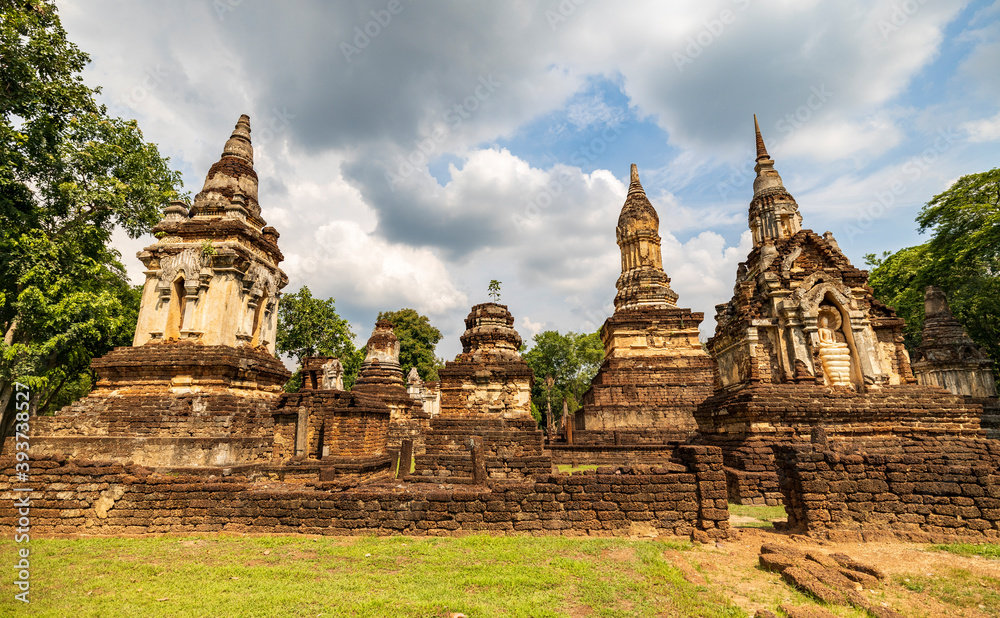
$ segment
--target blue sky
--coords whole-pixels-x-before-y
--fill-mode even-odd
[[[445,333],[438,355],[453,358],[469,306],[487,300],[487,284],[497,278],[524,340],[543,329],[593,331],[610,315],[620,266],[614,231],[633,162],[660,217],[664,264],[681,305],[705,312],[703,337],[714,332],[714,305],[730,299],[737,266],[750,249],[745,212],[752,194],[753,114],[757,114],[769,151],[803,214],[805,228],[833,232],[845,254],[860,267],[865,256],[923,242],[913,221],[922,204],[962,175],[994,168],[1000,151],[1000,2],[741,0],[610,3],[593,0],[564,0],[494,3],[395,1],[277,4],[251,0],[181,0],[169,3],[65,0],[57,3],[70,38],[92,57],[85,76],[114,114],[133,118],[184,175],[185,189],[196,194],[241,112],[250,114],[264,217],[280,231],[290,292],[305,284],[320,297],[333,297],[363,344],[379,311],[413,306]],[[141,264],[130,256],[153,239],[133,240],[115,236],[133,278],[141,279]]]

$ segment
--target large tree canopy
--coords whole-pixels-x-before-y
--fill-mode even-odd
[[[304,285],[298,292],[283,295],[279,303],[276,348],[279,353],[292,357],[300,367],[303,359],[312,356],[330,356],[339,358],[344,368],[344,388],[349,389],[353,384],[364,358],[353,342],[354,335],[350,328],[350,324],[337,313],[334,298],[324,300],[313,297],[308,287]],[[297,371],[285,389],[298,390],[301,379]]]
[[[555,419],[561,415],[563,398],[567,401],[568,411],[573,412],[579,407],[583,396],[603,360],[604,350],[598,333],[582,334],[571,332],[563,335],[556,331],[545,331],[534,336],[534,347],[521,355],[534,372],[535,378],[532,394],[533,408],[539,413],[545,411],[550,402]],[[550,388],[546,380],[550,375],[554,380]]]
[[[963,176],[947,190],[930,200],[916,217],[920,232],[931,232],[929,242],[878,257],[869,254],[866,259],[871,266],[870,283],[879,299],[892,307],[907,321],[906,342],[911,351],[920,343],[924,314],[923,298],[926,285],[937,285],[942,288],[956,317],[966,328],[969,334],[995,361],[1000,359],[1000,168],[986,172]]]
[[[400,361],[405,379],[412,367],[416,367],[422,380],[438,380],[437,369],[443,365],[442,361],[435,356],[435,346],[442,338],[442,333],[431,325],[427,317],[419,314],[413,309],[406,308],[396,311],[379,312],[377,320],[389,320],[394,325],[394,332],[400,343]]]
[[[113,118],[93,98],[99,90],[86,87],[80,73],[90,58],[67,39],[53,5],[45,1],[4,2],[0,11],[0,335],[0,426],[5,436],[13,418],[10,396],[14,383],[21,382],[30,388],[32,409],[41,412],[67,400],[67,393],[79,394],[89,388],[89,360],[116,345],[130,344],[135,325],[136,299],[117,252],[107,244],[116,225],[135,239],[158,222],[162,206],[177,195],[181,175],[171,170],[154,145],[145,142],[136,122]]]

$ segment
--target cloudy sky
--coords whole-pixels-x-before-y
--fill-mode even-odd
[[[489,280],[502,280],[502,296],[526,341],[541,330],[592,332],[610,315],[620,264],[614,229],[625,196],[630,163],[637,163],[647,193],[660,215],[664,265],[681,304],[706,313],[703,338],[714,332],[714,305],[729,300],[738,264],[751,249],[745,211],[752,195],[753,112],[786,186],[799,202],[806,228],[833,232],[849,259],[863,267],[863,256],[921,243],[913,220],[923,203],[962,175],[995,168],[1000,147],[1000,1],[922,0],[755,0],[614,2],[575,0],[484,2],[397,0],[327,3],[236,0],[111,1],[58,1],[69,37],[92,57],[85,76],[114,114],[133,118],[184,176],[185,190],[196,194],[241,113],[250,114],[263,216],[280,231],[290,292],[307,284],[315,296],[332,297],[363,345],[379,311],[415,307],[446,334],[437,354],[453,358],[469,306],[486,300]],[[132,278],[141,279],[141,264],[130,256],[153,240],[117,236]]]

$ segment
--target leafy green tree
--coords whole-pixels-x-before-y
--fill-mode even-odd
[[[865,259],[871,267],[870,283],[879,299],[891,306],[907,321],[906,342],[911,351],[920,343],[924,316],[923,298],[926,285],[937,285],[942,288],[956,317],[966,328],[970,336],[995,360],[1000,360],[1000,168],[961,177],[947,190],[933,197],[918,214],[917,221],[921,233],[931,232],[931,238],[924,244],[877,256],[869,254]]]
[[[344,387],[349,390],[353,385],[365,356],[353,344],[354,335],[347,320],[340,317],[335,308],[335,300],[331,298],[324,300],[313,297],[308,287],[304,285],[298,292],[283,295],[279,303],[276,342],[276,349],[280,354],[291,356],[300,367],[303,359],[312,356],[330,356],[339,358],[344,368]],[[301,380],[297,372],[285,390],[297,390]]]
[[[136,122],[111,117],[93,98],[98,91],[85,85],[80,73],[90,58],[67,39],[53,4],[40,0],[22,0],[0,4],[0,339],[0,433],[8,435],[15,412],[10,397],[15,383],[25,384],[31,392],[31,407],[36,413],[50,410],[89,388],[89,361],[115,345],[131,343],[135,325],[135,297],[118,252],[108,245],[116,225],[135,239],[150,229],[161,218],[161,208],[178,194],[181,174],[171,170],[154,145],[145,142]]]
[[[501,282],[497,280],[491,280],[488,287],[488,293],[493,303],[498,303],[500,299],[501,292],[500,291]]]
[[[534,347],[521,355],[536,375],[532,395],[533,406],[539,411],[545,411],[549,403],[556,418],[562,414],[562,400],[566,399],[569,412],[573,412],[580,407],[581,400],[603,359],[604,350],[598,333],[582,334],[571,332],[563,335],[556,331],[545,331],[534,336]],[[552,378],[551,387],[547,382],[548,377]]]
[[[416,367],[421,379],[425,381],[438,381],[438,369],[443,366],[443,361],[435,357],[435,346],[442,338],[442,333],[430,324],[429,318],[419,314],[415,309],[405,308],[397,311],[379,312],[377,319],[391,321],[394,326],[394,333],[400,342],[400,363],[405,377],[412,367]]]

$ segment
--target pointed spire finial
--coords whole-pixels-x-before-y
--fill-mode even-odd
[[[630,184],[629,188],[628,193],[639,192],[645,193],[641,184],[638,173],[637,166],[635,163],[631,164],[630,177]]]
[[[251,134],[249,115],[243,114],[239,119],[230,138],[226,143],[223,152],[223,156],[233,156],[241,158],[253,165],[253,149],[251,143],[250,132]]]
[[[756,151],[757,153],[756,160],[759,161],[763,158],[770,158],[766,150],[762,137],[756,115],[754,113],[754,119],[756,142]]]

